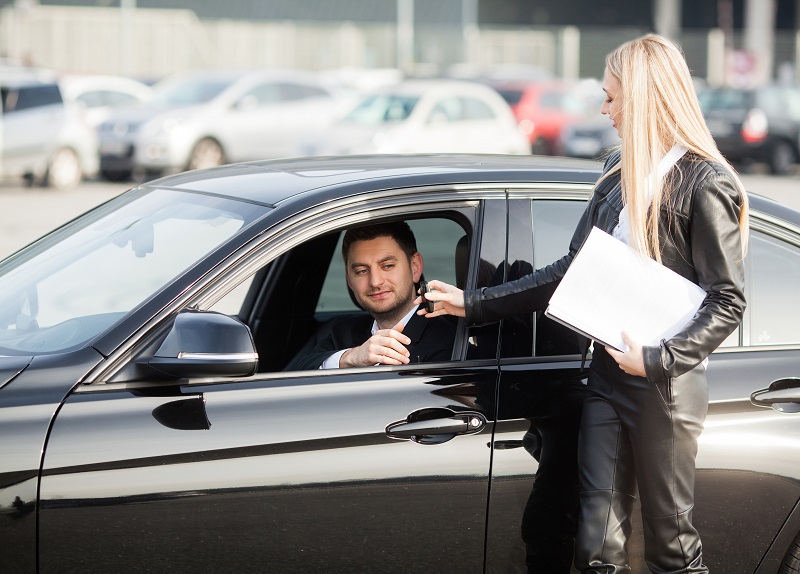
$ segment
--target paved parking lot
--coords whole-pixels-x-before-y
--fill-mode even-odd
[[[4,257],[56,227],[70,220],[78,215],[132,187],[134,183],[109,183],[97,181],[89,181],[68,192],[58,192],[48,189],[7,184],[0,185],[0,257]],[[766,196],[795,209],[800,210],[800,175],[777,177],[764,174],[750,173],[741,176],[749,191]]]

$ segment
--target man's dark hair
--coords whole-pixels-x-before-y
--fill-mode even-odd
[[[396,221],[392,222],[361,226],[348,229],[344,236],[342,246],[342,255],[346,263],[350,247],[355,241],[366,241],[375,239],[379,237],[390,237],[396,241],[409,259],[417,252],[417,249],[415,237],[409,225],[404,221]]]

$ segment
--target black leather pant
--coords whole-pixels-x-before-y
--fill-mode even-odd
[[[627,542],[631,529],[631,514],[638,491],[641,501],[645,543],[645,559],[651,572],[661,574],[709,572],[702,562],[702,545],[691,519],[694,502],[694,484],[697,443],[707,411],[708,391],[704,366],[700,365],[690,372],[672,380],[669,386],[658,388],[644,378],[631,376],[622,372],[603,347],[595,347],[583,412],[579,444],[579,462],[580,512],[575,554],[575,566],[584,573],[630,573]]]

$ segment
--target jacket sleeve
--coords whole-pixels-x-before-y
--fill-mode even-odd
[[[741,239],[738,221],[744,198],[730,176],[722,171],[712,171],[699,182],[693,196],[689,229],[692,260],[698,284],[708,293],[699,310],[683,330],[668,340],[662,340],[659,345],[642,347],[647,378],[653,382],[662,382],[687,372],[701,362],[727,338],[739,325],[746,305],[744,293],[744,270]]]
[[[518,279],[495,286],[464,291],[464,295],[467,325],[478,325],[492,322],[510,316],[532,312],[546,308],[549,300],[581,246],[591,230],[598,200],[597,194],[593,194],[575,230],[567,254],[553,263]]]

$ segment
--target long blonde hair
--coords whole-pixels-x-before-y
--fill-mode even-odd
[[[621,161],[607,176],[621,171],[622,190],[627,207],[632,247],[660,262],[659,221],[660,206],[666,204],[673,187],[658,179],[657,168],[660,161],[675,144],[682,144],[690,153],[718,162],[727,168],[742,195],[742,206],[739,219],[743,253],[746,246],[749,222],[747,197],[742,184],[735,171],[718,150],[704,120],[686,61],[680,49],[663,37],[651,33],[623,44],[606,57],[606,69],[619,81],[622,107],[621,120]],[[649,179],[653,187],[652,210],[645,194],[645,182]]]

